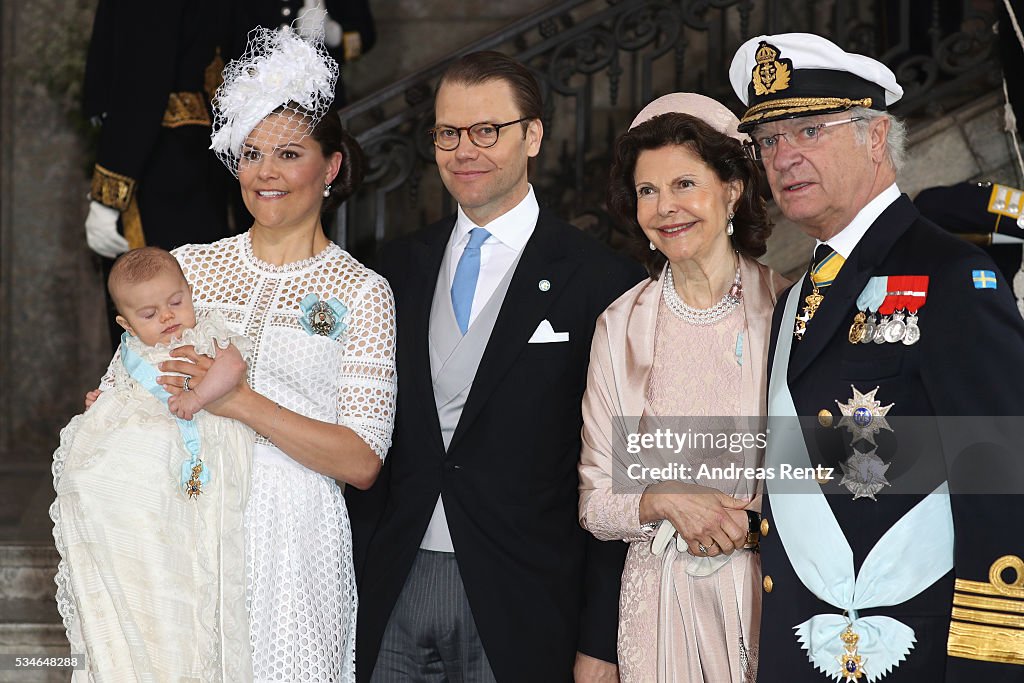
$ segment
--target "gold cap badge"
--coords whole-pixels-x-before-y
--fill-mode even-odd
[[[761,96],[778,92],[789,88],[792,64],[790,60],[786,59],[779,60],[780,51],[775,47],[762,40],[755,54],[756,64],[752,71],[752,82],[756,96]]]

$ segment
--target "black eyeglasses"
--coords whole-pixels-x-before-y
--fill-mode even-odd
[[[487,148],[494,146],[498,141],[500,129],[515,124],[530,120],[532,117],[525,117],[512,121],[498,124],[487,122],[476,123],[466,127],[436,126],[428,131],[432,138],[434,145],[441,150],[448,151],[455,150],[459,145],[462,131],[466,131],[469,139],[476,147]]]

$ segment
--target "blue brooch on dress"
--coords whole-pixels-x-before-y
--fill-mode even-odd
[[[316,293],[312,293],[303,298],[300,304],[301,314],[298,321],[308,334],[324,336],[336,340],[346,331],[347,325],[343,320],[348,312],[348,308],[335,297],[323,302]]]

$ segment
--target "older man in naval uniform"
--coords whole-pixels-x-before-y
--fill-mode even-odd
[[[738,130],[750,133],[781,211],[817,241],[807,274],[780,299],[773,322],[769,410],[771,430],[765,465],[779,469],[782,464],[835,466],[832,479],[769,480],[761,528],[764,590],[758,681],[1024,681],[1024,542],[1016,531],[1021,508],[1020,497],[961,491],[953,472],[966,473],[977,481],[1005,481],[1019,475],[1019,455],[970,432],[972,421],[1024,415],[1024,326],[1007,285],[988,256],[924,219],[894,182],[903,157],[904,127],[886,111],[903,93],[892,72],[876,60],[846,52],[821,37],[804,33],[757,37],[740,46],[729,71],[734,89],[747,108]],[[950,425],[969,449],[949,446]]]

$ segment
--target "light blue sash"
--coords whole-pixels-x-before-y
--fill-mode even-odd
[[[900,604],[919,594],[953,568],[953,523],[946,481],[893,525],[875,544],[855,577],[852,550],[818,484],[812,480],[768,480],[773,522],[797,576],[814,595],[847,614],[819,614],[793,628],[813,665],[824,673],[837,679],[844,650],[840,635],[850,622],[860,638],[857,651],[865,658],[865,670],[870,683],[881,678],[908,656],[916,639],[912,628],[888,616],[858,617],[858,610]],[[772,367],[768,401],[770,437],[766,448],[766,466],[777,471],[784,461],[796,467],[812,467],[787,381],[792,338],[789,334],[799,301],[799,287],[793,287],[787,300]]]
[[[155,380],[161,373],[128,347],[128,332],[123,332],[121,340],[121,360],[129,375],[166,406],[170,394]],[[209,467],[200,459],[201,441],[198,428],[194,420],[186,420],[175,417],[184,445],[192,457],[181,464],[180,483],[183,490],[192,476],[193,467],[199,464],[203,464],[199,479],[202,485],[208,484],[210,479]]]

